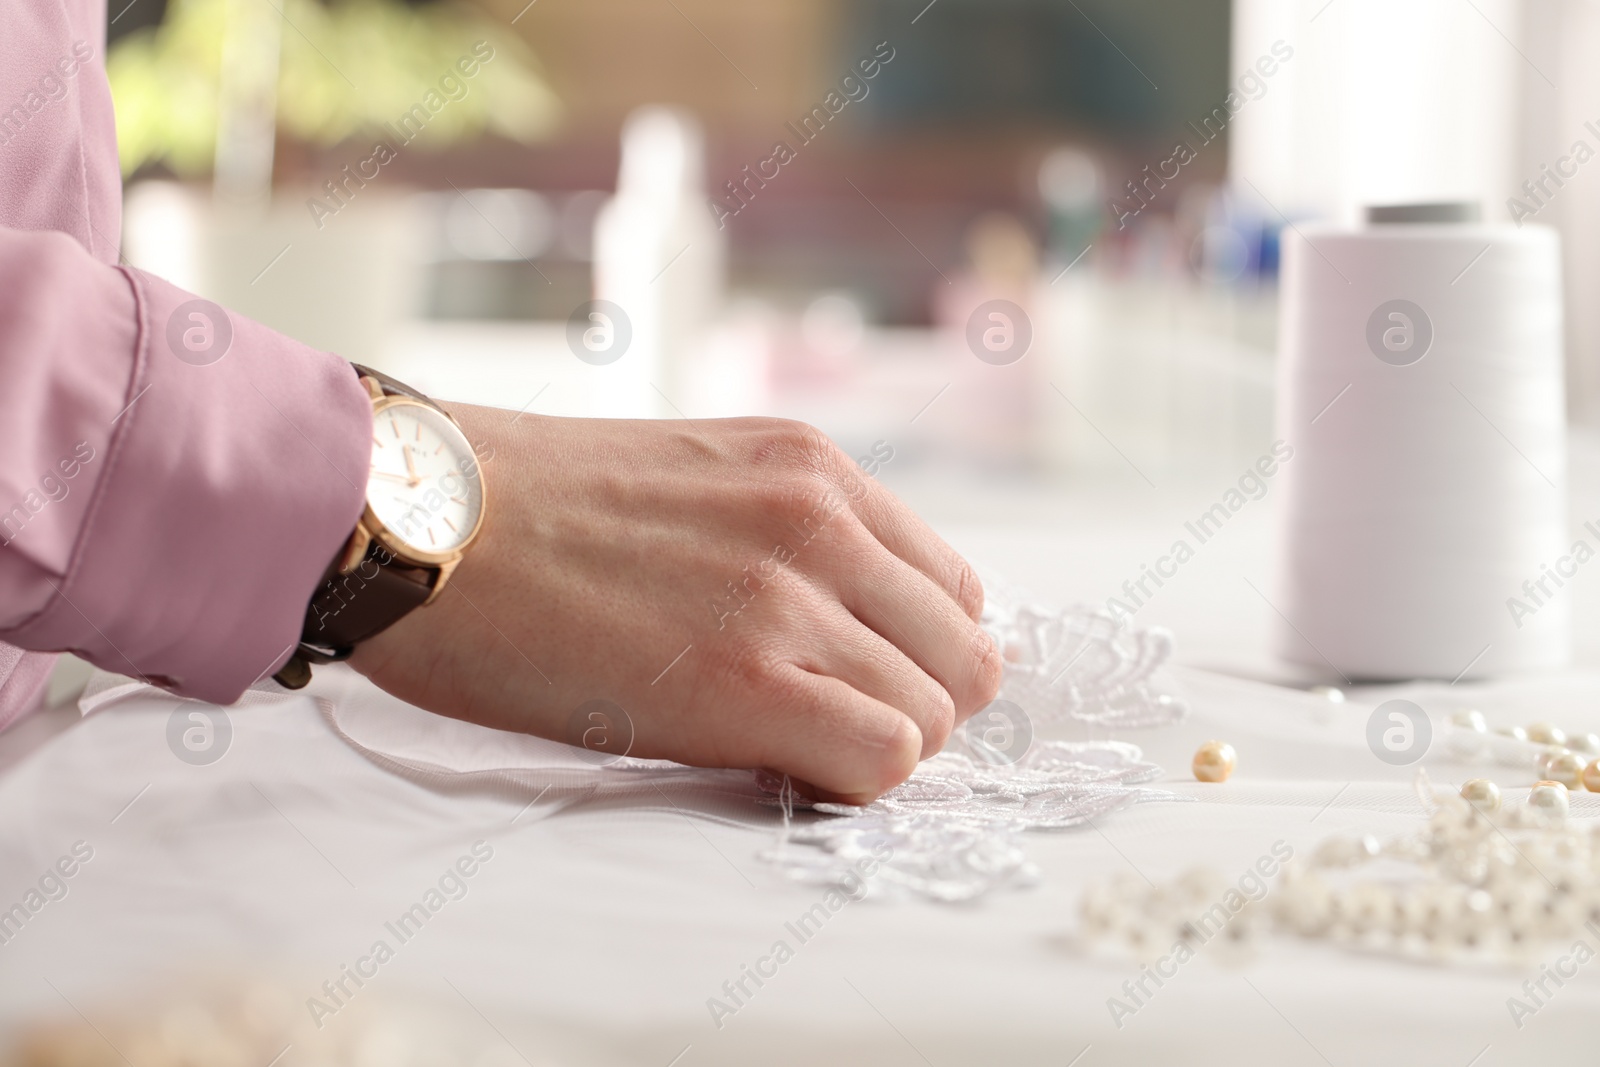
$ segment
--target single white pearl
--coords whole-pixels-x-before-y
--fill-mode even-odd
[[[1564,748],[1549,751],[1540,759],[1540,772],[1544,779],[1559,782],[1570,790],[1580,789],[1583,785],[1584,762],[1580,757]]]
[[[1381,852],[1381,846],[1376,837],[1371,834],[1359,838],[1331,837],[1320,843],[1313,855],[1313,865],[1319,867],[1340,868],[1353,866],[1376,857]]]
[[[1384,886],[1374,883],[1356,883],[1344,896],[1342,906],[1352,926],[1358,933],[1389,932],[1394,929],[1397,915],[1395,896]]]
[[[1213,868],[1196,867],[1184,872],[1177,880],[1176,887],[1188,902],[1208,902],[1221,898],[1229,887],[1228,880]]]
[[[1454,713],[1451,717],[1451,722],[1460,727],[1480,733],[1486,733],[1488,728],[1485,718],[1479,710],[1467,710]]]
[[[1510,726],[1497,728],[1494,733],[1519,741],[1526,741],[1530,739],[1527,730],[1520,726]]]
[[[1097,887],[1085,893],[1080,904],[1080,922],[1085,931],[1092,936],[1101,936],[1112,933],[1124,925],[1125,911],[1122,899],[1106,887]]]
[[[1569,810],[1568,788],[1562,783],[1554,781],[1539,781],[1532,789],[1527,799],[1528,807],[1551,816],[1565,817]]]
[[[1324,697],[1329,703],[1340,704],[1345,703],[1346,697],[1343,691],[1335,686],[1315,686],[1308,692]]]
[[[1333,895],[1327,884],[1313,874],[1295,880],[1291,888],[1286,889],[1276,904],[1277,914],[1291,929],[1302,936],[1318,936],[1325,932],[1332,917]]]
[[[1479,811],[1492,813],[1500,809],[1502,802],[1501,792],[1497,784],[1491,780],[1483,778],[1473,778],[1463,783],[1460,795]]]
[[[1566,733],[1548,722],[1538,722],[1527,725],[1525,732],[1527,740],[1541,744],[1563,746],[1566,741]]]
[[[1586,732],[1569,735],[1566,746],[1573,751],[1593,758],[1600,755],[1600,734]]]
[[[1235,751],[1232,746],[1224,742],[1212,740],[1204,743],[1196,752],[1192,762],[1192,770],[1196,779],[1202,782],[1220,783],[1227,780],[1235,768],[1237,759]]]
[[[1399,921],[1402,935],[1415,935],[1424,931],[1435,909],[1433,900],[1432,887],[1423,885],[1405,891],[1399,898]]]

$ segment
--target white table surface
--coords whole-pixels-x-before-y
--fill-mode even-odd
[[[150,692],[78,722],[74,709],[51,713],[0,738],[0,907],[6,907],[78,839],[93,843],[95,858],[0,953],[0,1030],[12,1035],[45,1018],[120,1034],[114,1019],[199,974],[207,984],[265,975],[300,1001],[356,957],[476,839],[491,843],[494,860],[321,1031],[295,1034],[281,1064],[309,1063],[369,1012],[400,1028],[437,1016],[464,1058],[426,1062],[569,1064],[1191,1064],[1510,1064],[1587,1050],[1600,1029],[1600,964],[1584,970],[1519,1031],[1505,1006],[1534,966],[1445,967],[1403,963],[1300,942],[1274,942],[1245,967],[1199,956],[1119,1030],[1106,1005],[1139,964],[1123,954],[1084,951],[1074,938],[1078,898],[1088,882],[1135,870],[1156,882],[1203,862],[1233,878],[1280,838],[1302,854],[1332,832],[1404,833],[1420,823],[1409,768],[1386,768],[1366,750],[1361,731],[1378,692],[1356,693],[1342,709],[1306,693],[1228,675],[1270,675],[1262,649],[1269,611],[1243,579],[1264,587],[1271,497],[1239,516],[1139,619],[1174,629],[1179,652],[1170,679],[1194,707],[1184,725],[1126,736],[1169,770],[1166,783],[1201,802],[1139,805],[1085,829],[1029,835],[1040,883],[961,906],[873,899],[847,906],[720,1030],[705,1004],[821,894],[784,881],[755,855],[772,841],[775,814],[749,805],[575,805],[552,815],[523,796],[432,792],[375,766],[332,734],[309,696],[232,709],[233,744],[221,762],[197,768],[175,760],[165,740],[173,699]],[[1071,490],[953,486],[886,474],[954,544],[1044,604],[1107,596],[1180,524],[1190,499],[1114,482]],[[1433,713],[1478,706],[1497,724],[1549,719],[1572,729],[1600,730],[1600,699],[1593,578],[1575,582],[1581,665],[1559,676],[1408,690]],[[1240,770],[1225,787],[1187,782],[1188,755],[1206,737],[1227,738],[1240,750]],[[1469,769],[1428,757],[1436,780],[1459,783]],[[1574,817],[1600,815],[1600,797],[1576,796]],[[1593,471],[1580,455],[1574,482]],[[1533,776],[1499,772],[1508,786]],[[409,1063],[398,1053],[367,1062]]]

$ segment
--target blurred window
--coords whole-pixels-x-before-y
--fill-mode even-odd
[[[1118,136],[1162,133],[1179,126],[1225,94],[1228,78],[1230,0],[938,0],[911,25],[909,21],[927,0],[863,0],[850,6],[842,56],[866,55],[875,43],[886,40],[897,48],[893,78],[881,79],[864,103],[864,115],[882,127],[938,127],[998,122],[1010,126],[1041,121]]]

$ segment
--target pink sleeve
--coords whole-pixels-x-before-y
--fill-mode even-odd
[[[106,669],[156,680],[186,695],[226,703],[288,658],[312,589],[359,517],[370,450],[370,405],[347,364],[212,306],[192,305],[195,297],[142,272],[115,265],[119,193],[109,99],[98,57],[103,8],[90,0],[15,0],[0,6],[0,609],[0,640],[27,650],[72,650]],[[44,671],[39,660],[0,648],[0,728],[32,700]]]

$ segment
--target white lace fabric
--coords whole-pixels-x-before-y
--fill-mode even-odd
[[[865,807],[825,803],[809,804],[810,811],[834,817],[785,826],[776,846],[760,854],[794,880],[812,884],[847,885],[868,856],[878,860],[872,884],[894,893],[910,893],[945,902],[969,900],[1004,886],[1032,883],[1038,876],[1020,837],[1024,831],[1073,827],[1144,800],[1187,800],[1178,794],[1138,787],[1164,773],[1157,765],[1143,761],[1138,747],[1118,742],[1045,742],[1036,744],[1017,763],[997,768],[948,750],[923,762],[911,778]],[[763,774],[761,783],[786,806],[792,794],[779,779]]]
[[[1172,654],[1172,639],[1168,630],[1132,628],[1105,611],[1081,605],[1059,611],[1030,606],[986,610],[983,623],[1002,648],[1007,662],[1001,696],[1020,705],[1037,721],[1073,720],[1105,728],[1147,728],[1167,725],[1182,720],[1188,710],[1184,703],[1156,686],[1153,676]]]
[[[1067,829],[1142,801],[1189,799],[1143,786],[1164,773],[1133,745],[1116,741],[1041,741],[1005,758],[958,730],[947,750],[923,762],[909,779],[869,805],[799,804],[809,813],[794,817],[795,797],[783,780],[762,772],[696,769],[667,761],[608,757],[548,740],[476,726],[412,708],[345,671],[324,671],[311,690],[332,733],[382,769],[438,791],[492,791],[540,805],[545,815],[574,803],[605,799],[717,820],[706,808],[754,811],[763,804],[783,806],[786,818],[777,842],[759,854],[789,878],[812,884],[847,885],[853,865],[873,850],[891,850],[870,882],[871,890],[949,901],[969,900],[1004,886],[1027,884],[1038,876],[1023,842],[1026,831]],[[1172,640],[1164,631],[1130,629],[1106,613],[1082,606],[1058,611],[986,609],[983,625],[997,638],[1006,660],[1001,696],[1022,710],[1030,739],[1035,723],[1076,722],[1100,729],[1164,725],[1182,718],[1188,708],[1158,687],[1154,675],[1170,654]],[[148,688],[140,682],[98,675],[80,704],[86,715]],[[241,703],[259,705],[298,696],[259,688]]]

